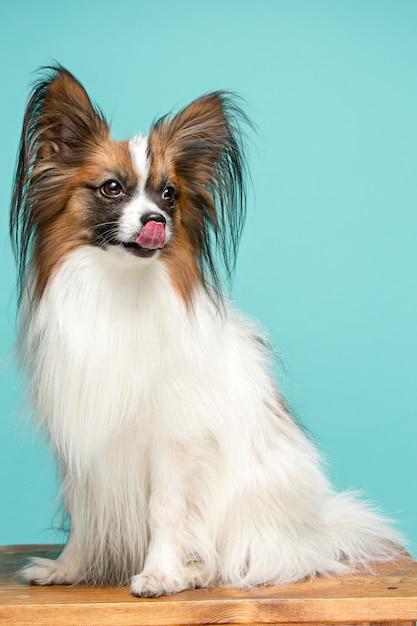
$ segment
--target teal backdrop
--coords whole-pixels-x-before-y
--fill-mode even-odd
[[[23,385],[12,355],[15,336],[15,269],[8,239],[8,208],[16,153],[26,99],[36,68],[56,60],[72,70],[112,122],[114,136],[121,139],[148,128],[155,117],[183,105],[207,91],[224,88],[237,92],[245,99],[247,110],[259,129],[248,144],[252,178],[248,217],[233,288],[236,305],[262,322],[282,363],[276,374],[297,415],[327,457],[329,475],[337,487],[359,489],[397,523],[410,540],[412,552],[417,556],[416,448],[417,386],[417,2],[413,0],[177,0],[117,0],[18,0],[2,5],[0,25],[1,92],[0,142],[1,178],[0,246],[1,263],[0,318],[1,361],[0,376],[0,544],[53,542],[61,539],[54,514],[59,481],[46,443],[33,427],[23,403]]]

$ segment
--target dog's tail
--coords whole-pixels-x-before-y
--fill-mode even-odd
[[[335,494],[328,501],[325,506],[324,516],[330,545],[337,560],[353,569],[357,567],[372,568],[372,563],[391,561],[405,555],[405,539],[394,527],[392,523],[375,510],[367,503],[363,502],[357,494],[349,492]]]

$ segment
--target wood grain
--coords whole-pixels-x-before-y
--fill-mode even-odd
[[[30,556],[55,557],[59,552],[59,546],[12,546],[0,548],[0,624],[12,624],[18,626],[48,625],[88,626],[115,625],[126,626],[175,626],[193,624],[239,624],[247,626],[290,624],[294,626],[328,624],[363,625],[391,624],[413,625],[417,619],[417,562],[407,557],[393,563],[375,565],[375,575],[360,572],[345,577],[323,578],[281,587],[266,587],[245,591],[218,589],[198,589],[156,599],[141,599],[133,597],[127,588],[92,588],[84,585],[40,587],[27,585],[19,580],[16,572],[24,566]]]

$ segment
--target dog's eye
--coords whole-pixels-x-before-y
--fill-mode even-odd
[[[175,200],[176,192],[174,187],[169,185],[163,190],[161,197],[168,204],[173,204]]]
[[[123,189],[120,183],[116,180],[107,180],[100,188],[100,193],[104,196],[108,198],[115,198],[120,197],[123,193]]]

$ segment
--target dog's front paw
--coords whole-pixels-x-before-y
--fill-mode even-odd
[[[76,581],[72,569],[59,560],[54,560],[42,558],[33,558],[30,565],[23,569],[20,573],[24,580],[32,584],[37,585],[72,584]]]
[[[194,586],[191,581],[180,575],[177,576],[155,570],[144,572],[131,578],[131,590],[134,595],[140,597],[158,597],[164,595],[170,595],[184,590]]]

